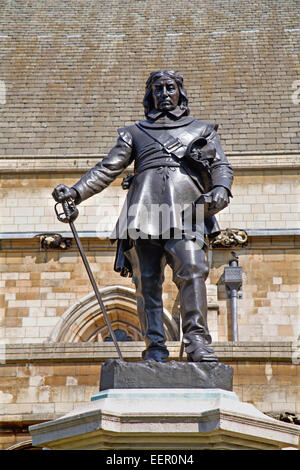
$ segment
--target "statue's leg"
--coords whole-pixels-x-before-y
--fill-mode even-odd
[[[166,339],[163,326],[163,315],[162,286],[164,279],[165,257],[162,243],[158,240],[147,240],[139,239],[133,242],[133,247],[125,253],[131,263],[133,271],[133,280],[135,284],[136,290],[137,307],[143,336],[145,337],[146,349],[143,353],[143,360],[152,359],[161,362],[170,355],[165,344]]]
[[[182,321],[183,340],[189,361],[195,362],[202,361],[216,361],[217,358],[212,348],[206,346],[211,343],[211,337],[209,333],[207,322],[207,295],[205,282],[209,272],[205,250],[198,245],[196,241],[192,240],[184,239],[177,240],[173,239],[166,242],[165,247],[167,263],[170,265],[173,271],[173,280],[179,289]]]

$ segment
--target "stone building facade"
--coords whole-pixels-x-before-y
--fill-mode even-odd
[[[230,205],[217,217],[222,229],[235,228],[246,231],[248,238],[246,246],[211,247],[208,255],[211,268],[208,281],[209,321],[214,346],[220,360],[234,366],[234,390],[241,400],[252,403],[263,412],[299,422],[300,406],[300,300],[299,211],[300,195],[299,172],[300,141],[299,10],[297,1],[236,2],[232,0],[199,1],[139,0],[119,2],[50,1],[43,5],[36,0],[2,2],[0,39],[2,54],[0,68],[0,449],[31,448],[28,425],[56,418],[81,403],[87,402],[98,389],[101,365],[108,357],[116,357],[108,332],[68,227],[56,220],[51,192],[58,183],[71,184],[105,155],[116,139],[116,129],[141,119],[144,84],[150,71],[166,67],[177,70],[184,75],[192,116],[218,124],[223,148],[234,169],[233,198]],[[136,310],[133,283],[113,271],[115,248],[108,238],[126,195],[120,185],[125,172],[103,192],[80,205],[76,225],[114,328],[126,341],[120,343],[125,359],[139,361],[143,347]],[[233,250],[238,254],[243,273],[242,297],[238,301],[238,342],[232,342],[231,302],[227,297],[222,276]],[[176,288],[167,267],[164,291],[165,326],[172,359],[178,359],[180,345],[180,321]],[[61,245],[52,249],[46,243],[55,233],[62,236]]]

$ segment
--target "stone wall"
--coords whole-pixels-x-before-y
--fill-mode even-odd
[[[87,343],[70,344],[56,344],[18,345],[7,345],[6,350],[2,349],[0,383],[0,410],[2,417],[2,424],[0,436],[0,448],[5,449],[19,442],[23,442],[30,438],[27,432],[28,425],[54,419],[80,405],[89,402],[91,398],[99,389],[101,364],[109,357],[117,357],[113,346]],[[234,379],[233,390],[241,401],[251,403],[260,410],[275,416],[288,412],[299,415],[299,398],[300,380],[299,369],[294,360],[295,348],[288,342],[274,343],[241,343],[237,345],[227,342],[217,344],[215,349],[221,361],[232,366],[234,370]],[[140,360],[140,354],[144,347],[142,343],[122,343],[121,347],[125,360]],[[178,359],[180,344],[169,342],[170,360]]]
[[[300,194],[299,175],[297,169],[286,169],[236,170],[232,191],[234,196],[229,207],[222,211],[218,217],[222,228],[233,227],[256,230],[257,229],[300,229],[300,219],[299,212]],[[58,173],[48,174],[11,174],[7,173],[1,177],[0,186],[0,220],[1,232],[38,232],[55,231],[59,233],[69,228],[57,221],[54,211],[54,201],[50,195],[56,184],[63,183],[71,185],[77,181],[82,173],[77,173],[67,175]],[[110,233],[113,228],[127,193],[121,187],[121,179],[118,179],[101,193],[85,201],[79,206],[80,216],[76,222],[79,231],[96,231],[100,233]]]
[[[68,251],[42,249],[37,235],[46,232],[64,233],[71,237],[69,226],[57,221],[53,209],[54,202],[51,196],[52,188],[60,182],[71,184],[79,178],[78,172],[69,176],[54,173],[49,175],[41,174],[3,175],[0,184],[2,210],[1,215],[2,229],[0,277],[1,320],[0,331],[2,342],[34,342],[47,341],[60,318],[66,310],[92,290],[74,242]],[[234,227],[249,231],[249,244],[244,248],[237,248],[244,275],[243,298],[238,301],[239,338],[244,341],[256,341],[293,340],[299,336],[299,257],[297,231],[299,224],[299,188],[297,170],[290,169],[245,171],[240,169],[236,171],[231,204],[219,216],[221,228]],[[133,288],[132,280],[118,276],[113,270],[115,247],[106,239],[114,225],[125,196],[118,179],[102,193],[91,198],[79,206],[80,214],[76,226],[82,238],[94,274],[100,287],[121,285]],[[229,249],[215,249],[208,254],[211,267],[208,283],[210,302],[218,305],[217,326],[218,333],[214,338],[223,341],[231,338],[230,316],[231,308],[221,281],[222,273],[231,256]],[[171,281],[171,273],[168,267],[166,271],[167,279],[164,289],[165,308],[173,315],[178,317],[177,289]]]
[[[37,239],[30,242],[22,240],[6,242],[2,240],[1,263],[0,299],[1,325],[0,330],[2,343],[21,343],[49,341],[53,331],[64,313],[92,290],[82,262],[73,243],[73,248],[67,251],[49,250],[41,250]],[[239,256],[239,262],[243,269],[243,280],[242,299],[238,299],[239,340],[244,341],[294,341],[299,335],[299,280],[300,258],[296,242],[284,240],[289,237],[281,237],[281,246],[275,241],[272,246],[267,240],[268,247],[261,247],[258,238],[253,237],[248,246],[236,250]],[[209,305],[217,306],[217,340],[222,341],[231,340],[231,304],[226,295],[222,277],[223,272],[231,257],[229,249],[215,249],[210,253],[211,269],[207,284],[209,296]],[[99,287],[120,286],[135,289],[130,278],[122,278],[113,271],[114,249],[106,240],[84,239],[83,244],[89,261]],[[177,287],[172,283],[171,270],[167,268],[164,289],[164,306],[178,322],[178,308]]]

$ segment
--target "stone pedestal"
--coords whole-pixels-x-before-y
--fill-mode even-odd
[[[263,450],[273,450],[297,446],[300,432],[299,426],[281,422],[267,416],[258,410],[253,405],[241,402],[234,392],[216,388],[212,389],[175,388],[119,389],[102,390],[94,395],[90,403],[76,408],[59,419],[30,427],[33,445],[58,450],[126,450],[173,450],[177,449],[184,450],[244,450],[248,449]]]

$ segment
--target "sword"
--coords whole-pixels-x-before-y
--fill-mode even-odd
[[[69,198],[61,203],[55,204],[55,212],[58,220],[64,223],[69,223],[69,225],[73,234],[77,247],[79,251],[95,294],[109,330],[111,336],[117,351],[120,360],[124,360],[123,359],[116,337],[113,330],[109,319],[103,302],[92,272],[86,257],[79,237],[76,229],[73,222],[79,214],[78,210],[73,199]],[[61,204],[64,212],[59,213],[57,207],[57,206]]]

